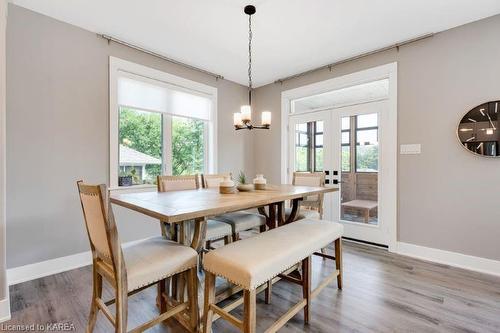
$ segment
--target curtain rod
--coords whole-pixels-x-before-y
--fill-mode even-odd
[[[395,48],[398,48],[405,45],[418,41],[432,37],[436,34],[434,33],[430,33],[423,35],[391,45],[382,48],[367,52],[348,58],[326,65],[296,74],[283,78],[274,81],[275,84],[278,83],[282,84],[285,81],[289,80],[309,74],[323,69],[328,69],[331,71],[332,67],[337,66],[341,64],[349,62],[371,55],[375,54]]]
[[[116,38],[103,34],[98,34],[96,35],[106,40],[109,42],[114,42],[125,46],[156,57],[174,64],[182,66],[191,70],[197,71],[211,76],[215,77],[216,80],[223,79],[225,78],[222,75],[211,72],[191,65],[178,61],[160,54],[143,48],[138,46]]]

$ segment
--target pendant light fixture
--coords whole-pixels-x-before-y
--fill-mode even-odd
[[[252,28],[251,23],[252,15],[256,13],[256,8],[252,5],[247,5],[244,9],[244,13],[248,15],[249,21],[249,33],[248,54],[249,58],[248,73],[248,105],[241,106],[241,111],[234,114],[234,125],[236,130],[245,129],[251,130],[254,129],[269,129],[271,124],[271,112],[267,111],[263,111],[261,115],[261,125],[252,125],[251,120],[252,108],[251,110],[252,94]]]

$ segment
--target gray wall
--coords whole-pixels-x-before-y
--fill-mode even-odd
[[[6,238],[6,216],[5,173],[6,169],[5,134],[6,124],[5,120],[6,112],[6,78],[5,74],[6,64],[6,32],[7,6],[5,2],[1,2],[0,5],[0,302],[6,298],[8,289],[7,287],[6,274],[6,248],[5,244]],[[1,311],[5,311],[0,304],[0,319],[4,315]]]
[[[218,159],[219,171],[229,171],[236,175],[242,169],[254,175],[252,138],[250,133],[236,133],[232,128],[232,115],[247,99],[245,87],[225,80],[217,81],[213,78],[164,61],[113,43],[109,44],[92,33],[10,4],[9,11],[7,46],[7,206],[7,264],[9,268],[82,252],[89,249],[75,182],[80,178],[90,182],[108,182],[109,175],[108,102],[108,59],[110,55],[155,68],[218,88]],[[115,209],[122,242],[159,234],[159,228],[157,222],[123,209]]]
[[[398,156],[398,194],[399,202],[398,225],[398,237],[400,241],[435,248],[488,258],[500,260],[500,172],[500,159],[479,158],[465,151],[460,145],[456,136],[456,127],[463,114],[471,108],[489,100],[500,100],[500,15],[446,31],[432,38],[393,50],[371,56],[335,67],[331,73],[326,70],[318,72],[280,84],[271,84],[257,89],[255,98],[257,110],[268,109],[273,112],[273,130],[256,133],[254,138],[256,171],[264,173],[272,182],[280,181],[280,100],[282,91],[391,62],[398,61],[398,144],[422,143],[422,154]]]

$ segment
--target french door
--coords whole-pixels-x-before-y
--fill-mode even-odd
[[[324,218],[343,223],[345,231],[344,236],[350,238],[383,245],[389,245],[389,233],[384,224],[384,201],[380,194],[383,187],[380,176],[383,171],[383,128],[381,128],[381,117],[385,114],[383,110],[387,107],[387,101],[379,101],[352,106],[290,116],[289,123],[289,151],[288,176],[291,183],[294,171],[326,172],[326,186],[338,187],[339,191],[327,194],[324,199]]]

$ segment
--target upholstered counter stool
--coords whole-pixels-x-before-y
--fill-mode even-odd
[[[185,190],[194,190],[200,188],[199,175],[163,176],[158,176],[157,180],[158,192],[167,192]],[[207,222],[207,233],[206,237],[207,243],[206,248],[210,248],[210,242],[221,239],[223,239],[226,244],[231,241],[232,229],[224,223],[214,219],[209,219]],[[183,239],[185,236],[183,224],[180,227],[179,235],[173,235],[177,232],[173,230],[169,232],[167,228],[167,224],[162,222],[162,233],[164,236],[168,236],[175,239]]]
[[[241,232],[259,228],[260,233],[266,231],[266,217],[260,214],[247,211],[228,213],[214,217],[213,219],[230,225],[232,232],[232,240],[235,241],[239,240],[239,235]],[[231,177],[231,174],[202,174],[202,183],[204,188],[218,188],[220,183],[227,176]]]
[[[308,219],[323,219],[323,194],[307,196],[303,201],[300,202],[300,208],[295,220]],[[294,172],[292,182],[293,185],[302,186],[325,187],[325,174],[322,172]],[[287,219],[291,214],[292,208],[285,208],[285,215]]]
[[[111,206],[107,200],[105,185],[89,185],[77,182],[84,217],[93,257],[93,293],[87,331],[92,333],[100,310],[115,327],[115,332],[122,333],[127,332],[128,297],[157,283],[160,291],[160,315],[134,329],[133,332],[141,332],[175,315],[185,312],[189,319],[188,325],[191,332],[197,332],[199,320],[198,310],[197,273],[197,252],[190,247],[179,244],[161,237],[155,237],[141,241],[131,246],[122,249],[114,219]],[[180,273],[187,273],[188,301],[176,305],[167,311],[167,296],[165,292],[165,279]],[[102,283],[104,277],[114,289],[116,298],[105,303],[102,298]],[[116,304],[116,311],[114,317],[108,307],[112,304]]]
[[[214,250],[206,254],[204,262],[205,276],[204,325],[204,333],[211,333],[214,313],[232,324],[245,333],[254,333],[256,329],[256,294],[262,290],[269,288],[275,278],[280,276],[283,280],[300,284],[303,289],[303,298],[286,313],[275,322],[266,332],[275,332],[297,313],[303,309],[305,323],[309,322],[311,300],[318,295],[320,291],[336,278],[339,290],[342,288],[342,261],[341,238],[344,229],[341,224],[328,221],[314,220],[301,220],[231,244]],[[317,250],[334,242],[335,246],[335,256],[336,270],[323,280],[315,290],[311,290],[311,257]],[[244,319],[240,320],[228,312],[241,303],[239,299],[223,308],[215,304],[215,276],[219,276],[243,288]],[[300,262],[302,266],[301,279],[281,274]]]

